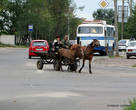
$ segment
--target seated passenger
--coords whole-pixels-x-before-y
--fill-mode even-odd
[[[72,44],[70,43],[68,39],[68,35],[65,35],[64,39],[62,41],[63,47],[66,48],[70,48]]]

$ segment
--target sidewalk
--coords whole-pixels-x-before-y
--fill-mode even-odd
[[[113,66],[126,67],[133,67],[131,66],[136,65],[136,58],[134,58],[134,57],[130,59],[126,59],[126,57],[125,56],[117,57],[109,57],[107,56],[103,57],[99,56],[101,57],[94,57],[93,62],[95,64],[97,64],[109,66]]]

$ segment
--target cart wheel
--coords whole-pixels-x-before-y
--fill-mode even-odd
[[[54,65],[54,70],[59,71],[60,71],[60,67],[61,68],[58,60],[54,60],[53,67]]]
[[[78,68],[77,63],[73,64],[71,64],[69,65],[67,70],[72,72],[77,70],[77,66]]]
[[[43,61],[41,59],[37,61],[37,69],[42,70],[43,68]]]

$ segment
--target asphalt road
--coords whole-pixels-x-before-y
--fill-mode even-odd
[[[16,49],[8,48],[4,49],[0,48],[0,110],[122,110],[124,106],[129,106],[128,101],[136,96],[136,69],[132,68],[120,67],[104,66],[101,64],[92,64],[92,69],[93,73],[91,76],[88,72],[88,65],[84,68],[81,74],[73,72],[66,72],[68,71],[60,72],[54,71],[52,65],[45,65],[43,70],[37,70],[36,65],[37,59],[28,60],[28,49]],[[93,58],[98,59],[98,56]],[[64,69],[65,71],[65,66]]]

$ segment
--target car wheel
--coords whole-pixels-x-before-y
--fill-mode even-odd
[[[31,59],[31,56],[29,54],[29,59]]]
[[[106,56],[107,54],[105,53],[107,52],[101,51],[99,52],[101,56]]]
[[[129,57],[131,56],[127,55],[127,59],[131,58]]]

